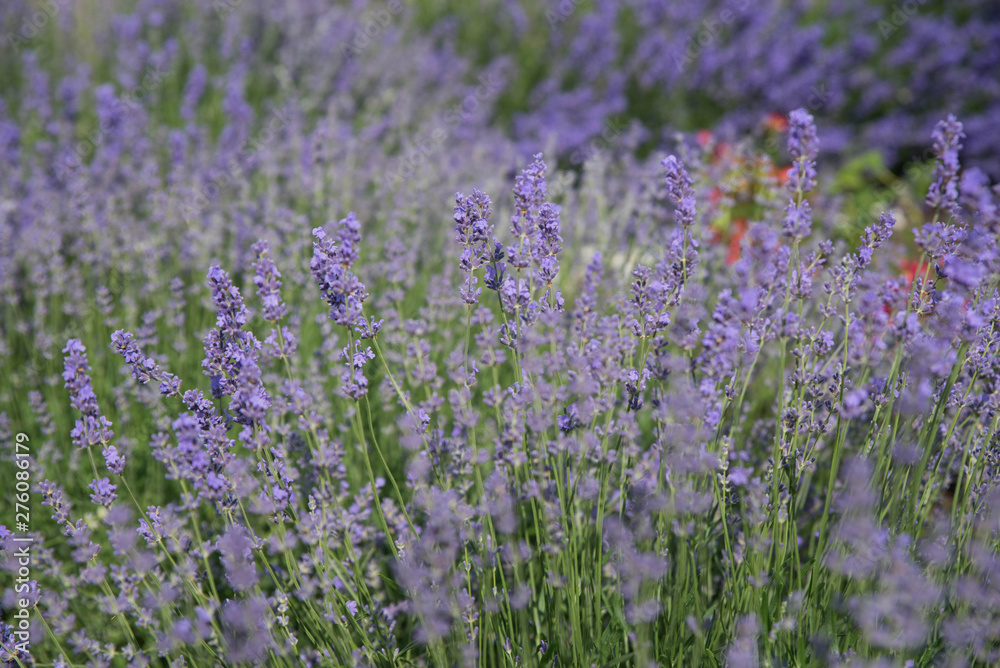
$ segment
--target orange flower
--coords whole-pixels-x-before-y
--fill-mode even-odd
[[[714,156],[716,159],[727,158],[732,152],[731,146],[726,142],[719,142],[715,145]]]
[[[774,112],[766,114],[764,121],[765,127],[770,130],[781,133],[787,132],[788,126],[787,116]]]
[[[770,175],[778,181],[779,185],[784,186],[789,178],[791,167],[781,167],[773,166]]]
[[[918,274],[921,278],[928,265],[917,260],[909,259],[901,261],[900,268],[903,274],[906,278],[908,284],[911,288]]]
[[[735,219],[732,224],[731,234],[728,246],[727,254],[725,260],[728,266],[739,260],[741,253],[740,243],[747,230],[747,222],[743,219]]]

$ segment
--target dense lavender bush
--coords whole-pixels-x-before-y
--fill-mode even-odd
[[[972,97],[922,96],[920,112],[892,104],[878,77],[855,83],[873,96],[872,109],[843,100],[819,111],[780,76],[746,98],[734,90],[718,99],[723,125],[667,144],[634,123],[588,145],[638,80],[646,93],[677,88],[662,55],[672,43],[651,27],[701,20],[698,11],[636,3],[623,18],[611,3],[554,8],[545,19],[562,50],[526,89],[522,54],[491,58],[480,70],[460,55],[476,34],[443,3],[365,5],[141,0],[118,14],[86,16],[72,4],[4,4],[0,21],[19,66],[0,75],[0,444],[0,585],[0,660],[5,666],[286,665],[599,665],[995,665],[1000,662],[1000,435],[1000,321],[999,188],[964,156],[989,157],[992,145],[939,105],[967,103],[973,120],[995,112]],[[861,76],[855,60],[825,61],[858,39],[820,40],[807,6],[748,15],[681,80],[700,90],[764,58],[782,61],[762,71],[811,76],[814,58],[838,76]],[[879,123],[893,124],[910,145],[930,113],[938,123],[921,139],[927,156],[859,204],[848,197],[871,162],[832,162]],[[886,49],[920,49],[921,19],[913,15]],[[997,59],[927,57],[953,77]],[[944,36],[991,30],[948,8]],[[845,3],[824,28],[832,34],[868,11]],[[516,4],[511,19],[529,37],[538,17]],[[761,37],[771,29],[807,51],[785,50]],[[485,46],[503,52],[502,20]]]
[[[511,90],[501,101],[517,138],[527,149],[547,141],[581,162],[592,147],[620,135],[630,118],[642,121],[655,147],[662,130],[716,128],[732,139],[755,127],[764,114],[805,106],[817,117],[825,136],[824,153],[845,156],[865,148],[878,148],[888,163],[900,165],[921,152],[936,121],[950,111],[961,110],[970,141],[966,161],[1000,178],[995,125],[1000,117],[1000,83],[995,75],[1000,46],[1000,8],[987,0],[952,3],[929,1],[754,2],[733,0],[694,3],[682,2],[553,0],[548,3],[502,3],[490,22],[482,22],[482,10],[461,2],[440,2],[459,17],[460,49],[486,63],[500,51],[512,57]],[[540,61],[524,45],[524,34],[545,46],[546,58]]]

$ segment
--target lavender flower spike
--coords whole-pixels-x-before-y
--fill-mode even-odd
[[[132,369],[132,376],[141,384],[145,384],[152,380],[160,381],[160,393],[164,396],[174,396],[179,395],[180,379],[170,373],[163,371],[152,358],[148,358],[144,355],[136,342],[132,333],[124,330],[117,330],[112,334],[111,341],[116,351]]]
[[[323,297],[330,306],[330,318],[336,323],[348,327],[358,325],[363,318],[362,305],[368,295],[365,286],[352,271],[352,267],[359,257],[360,227],[355,214],[351,212],[337,224],[335,239],[329,238],[323,227],[317,227],[312,231],[315,237],[313,257],[310,264],[311,271]]]
[[[782,224],[785,235],[799,242],[809,235],[812,223],[810,203],[802,196],[817,186],[816,158],[818,151],[818,141],[813,116],[800,107],[789,114],[788,152],[793,161],[787,186],[790,196]]]
[[[804,109],[800,108],[789,113],[789,126],[788,151],[793,163],[788,184],[789,189],[792,193],[810,191],[817,186],[816,160],[819,143],[813,116]]]
[[[67,389],[70,393],[72,406],[82,414],[82,419],[78,419],[71,433],[73,444],[80,448],[106,444],[113,438],[112,423],[99,413],[99,406],[87,372],[91,369],[87,360],[86,349],[79,339],[69,339],[63,351],[65,353],[63,378]]]
[[[287,308],[281,299],[279,291],[282,285],[281,276],[269,254],[271,248],[266,240],[260,239],[251,247],[256,254],[256,260],[253,265],[255,272],[253,279],[264,307],[263,314],[264,319],[270,322],[278,322],[287,315]]]
[[[459,267],[468,275],[460,291],[462,299],[466,304],[473,305],[478,303],[478,298],[482,290],[476,287],[477,278],[474,274],[475,270],[492,260],[492,252],[488,246],[493,234],[493,225],[489,219],[492,212],[490,197],[481,191],[474,189],[472,195],[467,197],[461,193],[457,193],[454,215],[456,238],[463,246]]]
[[[216,266],[212,266],[207,274],[212,293],[212,297],[217,307],[216,328],[210,331],[204,340],[205,358],[202,363],[204,373],[212,379],[213,393],[216,397],[233,394],[235,387],[233,380],[240,369],[240,363],[233,359],[251,351],[247,349],[259,346],[253,336],[241,329],[247,320],[248,313],[239,290],[233,285],[227,272]]]
[[[695,221],[697,213],[696,208],[695,194],[692,180],[686,169],[676,156],[671,155],[661,161],[662,166],[666,168],[666,181],[668,197],[675,207],[677,212],[678,220],[683,227],[690,227]]]
[[[961,140],[965,138],[962,123],[958,121],[954,115],[949,114],[947,119],[939,122],[932,134],[934,142],[933,146],[936,156],[934,179],[928,191],[926,202],[930,207],[946,211],[954,218],[958,218],[958,179],[959,163],[958,154],[962,147]]]
[[[117,485],[110,483],[109,479],[105,477],[106,478],[94,479],[87,487],[92,490],[91,501],[96,505],[101,505],[108,507],[117,499]]]

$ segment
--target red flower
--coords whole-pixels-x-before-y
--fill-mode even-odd
[[[742,219],[738,219],[733,221],[731,229],[731,235],[729,241],[727,253],[725,260],[728,266],[739,260],[741,253],[740,243],[748,228],[746,220]]]
[[[911,288],[917,276],[922,277],[927,269],[928,264],[920,262],[919,260],[907,259],[901,262],[900,268],[907,281],[908,284]]]
[[[772,168],[771,175],[774,178],[778,181],[779,185],[784,186],[789,178],[791,167],[778,167],[776,166]]]
[[[788,127],[787,117],[782,114],[771,112],[766,115],[764,121],[765,127],[776,132],[783,133],[787,131]]]

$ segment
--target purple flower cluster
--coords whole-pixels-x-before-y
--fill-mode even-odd
[[[493,235],[493,225],[489,219],[492,212],[490,197],[474,188],[472,196],[467,197],[461,193],[457,193],[454,217],[456,240],[464,246],[458,267],[468,276],[468,281],[461,294],[463,301],[471,306],[478,304],[482,289],[476,287],[477,278],[474,274],[475,270],[486,265],[491,265],[487,271],[493,270],[492,278],[487,283],[490,288],[496,290],[502,279],[498,279],[496,270],[492,265],[498,249],[502,251],[502,247]]]
[[[160,381],[159,390],[163,396],[175,396],[179,395],[180,380],[172,374],[163,371],[152,358],[143,355],[132,333],[122,330],[118,330],[112,334],[111,342],[116,352],[122,357],[132,370],[132,377],[141,384],[145,384],[151,381]]]
[[[74,445],[80,448],[87,448],[108,443],[114,435],[110,428],[112,424],[100,412],[96,396],[88,373],[91,369],[87,359],[86,348],[79,339],[70,339],[63,350],[65,354],[63,378],[66,389],[69,393],[72,407],[81,414],[71,435]]]
[[[243,328],[247,321],[248,313],[239,290],[233,285],[227,272],[214,265],[207,273],[213,300],[217,308],[216,327],[209,332],[204,341],[205,358],[202,364],[205,374],[211,378],[213,395],[217,398],[224,396],[232,397],[230,408],[236,421],[248,427],[258,426],[263,423],[267,411],[270,406],[270,398],[263,386],[259,364],[261,344],[252,333]]]
[[[938,123],[933,134],[933,147],[937,159],[934,172],[934,179],[929,188],[926,200],[929,206],[946,212],[953,217],[960,217],[957,203],[958,191],[959,152],[962,148],[961,140],[965,137],[962,124],[952,114],[947,119]]]
[[[813,117],[803,109],[796,109],[789,114],[788,152],[792,162],[787,185],[791,196],[788,203],[782,223],[785,234],[796,241],[801,241],[809,234],[812,222],[811,217],[812,213],[809,202],[803,198],[804,194],[814,189],[817,185],[816,158],[818,154],[818,141]]]
[[[996,26],[985,6],[925,8],[894,24],[890,8],[835,1],[819,23],[808,5],[570,2],[540,9],[515,1],[493,22],[469,22],[469,8],[365,4],[141,1],[92,26],[94,48],[78,58],[79,12],[45,13],[47,35],[26,36],[38,6],[16,0],[0,6],[0,35],[13,35],[12,75],[0,91],[0,365],[0,472],[10,472],[17,504],[46,511],[0,528],[0,661],[7,665],[545,666],[554,665],[996,665],[1000,660],[997,520],[1000,501],[1000,188],[992,184]],[[874,156],[843,162],[859,142],[900,158],[925,145],[934,145],[888,195],[854,201],[853,183],[888,176]],[[872,200],[882,207],[855,228],[841,219]],[[668,142],[662,131],[703,125],[712,129]],[[31,575],[22,575],[21,548],[30,539]],[[964,112],[937,124],[944,103]],[[525,58],[537,44],[549,49],[546,60]]]
[[[180,381],[145,354],[135,336],[119,329],[110,338],[140,387],[159,380],[160,393],[141,402],[157,416],[149,447],[175,492],[158,504],[140,504],[127,480],[136,475],[100,414],[84,347],[77,339],[67,343],[64,380],[80,419],[72,435],[87,450],[99,444],[106,466],[122,483],[95,474],[85,493],[107,512],[109,550],[84,521],[74,521],[64,488],[47,479],[36,488],[72,543],[79,587],[113,580],[122,591],[114,604],[94,593],[101,608],[121,610],[127,625],[150,632],[153,644],[129,641],[120,650],[133,656],[194,657],[221,651],[227,661],[375,662],[399,652],[437,664],[540,660],[548,651],[574,663],[628,651],[662,663],[677,649],[667,638],[685,637],[736,662],[793,652],[832,662],[860,647],[836,638],[863,637],[869,655],[925,653],[934,632],[947,639],[939,655],[993,657],[990,647],[962,635],[970,616],[939,613],[948,600],[959,602],[948,539],[986,550],[979,527],[996,513],[998,408],[996,221],[956,199],[951,222],[930,221],[914,232],[926,259],[908,289],[892,262],[895,215],[886,211],[848,249],[810,237],[807,195],[818,188],[816,130],[811,116],[800,109],[789,118],[790,174],[785,212],[775,183],[766,220],[751,226],[731,266],[708,237],[712,209],[698,206],[711,172],[693,155],[691,172],[676,155],[659,160],[663,181],[646,206],[664,221],[656,244],[638,246],[626,280],[620,261],[595,252],[574,288],[575,272],[563,272],[564,208],[549,201],[548,173],[540,154],[514,179],[509,242],[500,241],[492,225],[493,201],[483,190],[456,196],[453,219],[456,262],[426,288],[423,307],[405,303],[414,286],[405,265],[385,267],[362,282],[360,223],[352,213],[329,234],[316,227],[309,270],[285,268],[298,290],[315,286],[330,318],[317,317],[322,340],[301,351],[287,326],[268,341],[278,354],[264,358],[253,328],[290,319],[301,330],[306,322],[282,296],[283,282],[268,242],[252,243],[250,268],[262,309],[255,320],[229,273],[213,265],[207,281],[215,314],[202,365],[215,401],[193,388],[171,409],[161,403],[178,395]],[[696,615],[676,613],[678,587],[701,606],[766,592],[774,598],[764,615],[726,609],[728,631],[716,634]],[[951,484],[964,509],[940,516],[933,490]],[[67,634],[72,655],[95,656],[101,645],[88,634]],[[606,649],[592,641],[609,622],[625,632]],[[369,284],[378,286],[379,319],[365,313]],[[71,604],[42,595],[39,603],[53,616]],[[961,183],[941,150],[941,183]],[[687,581],[694,568],[706,573],[714,593]],[[809,578],[826,578],[831,592],[808,594]],[[337,394],[326,381],[335,365],[344,364]],[[921,529],[934,515],[943,543]],[[47,577],[62,583],[70,577],[54,563]],[[124,482],[139,518],[116,493]],[[234,422],[241,425],[242,453],[229,433]],[[921,358],[934,348],[939,361],[928,367]],[[154,571],[164,579],[158,589],[145,576]],[[394,263],[406,256],[386,244]],[[480,280],[498,299],[484,300]]]
[[[976,1],[966,6],[929,7],[923,4],[867,3],[843,0],[832,4],[821,22],[808,3],[752,5],[717,0],[697,4],[600,1],[588,4],[565,2],[547,11],[545,21],[527,11],[493,15],[492,20],[516,36],[537,30],[545,36],[545,56],[509,73],[510,80],[531,89],[514,121],[515,136],[525,148],[552,143],[579,160],[610,150],[628,152],[634,139],[620,128],[631,119],[647,134],[713,128],[729,139],[758,125],[765,115],[806,105],[829,138],[823,150],[848,157],[856,150],[880,149],[890,163],[902,164],[923,150],[926,134],[947,112],[959,110],[973,139],[969,162],[1000,178],[1000,164],[992,131],[1000,113],[995,76],[996,55],[992,48],[1000,35],[1000,19],[986,2]],[[484,19],[470,11],[454,18],[463,29]],[[501,57],[515,57],[520,40],[511,37]]]
[[[330,238],[322,226],[313,229],[314,247],[310,268],[322,296],[330,307],[329,317],[335,323],[346,327],[365,326],[362,306],[368,296],[365,285],[351,269],[360,256],[360,223],[353,212],[337,223],[334,237]]]

